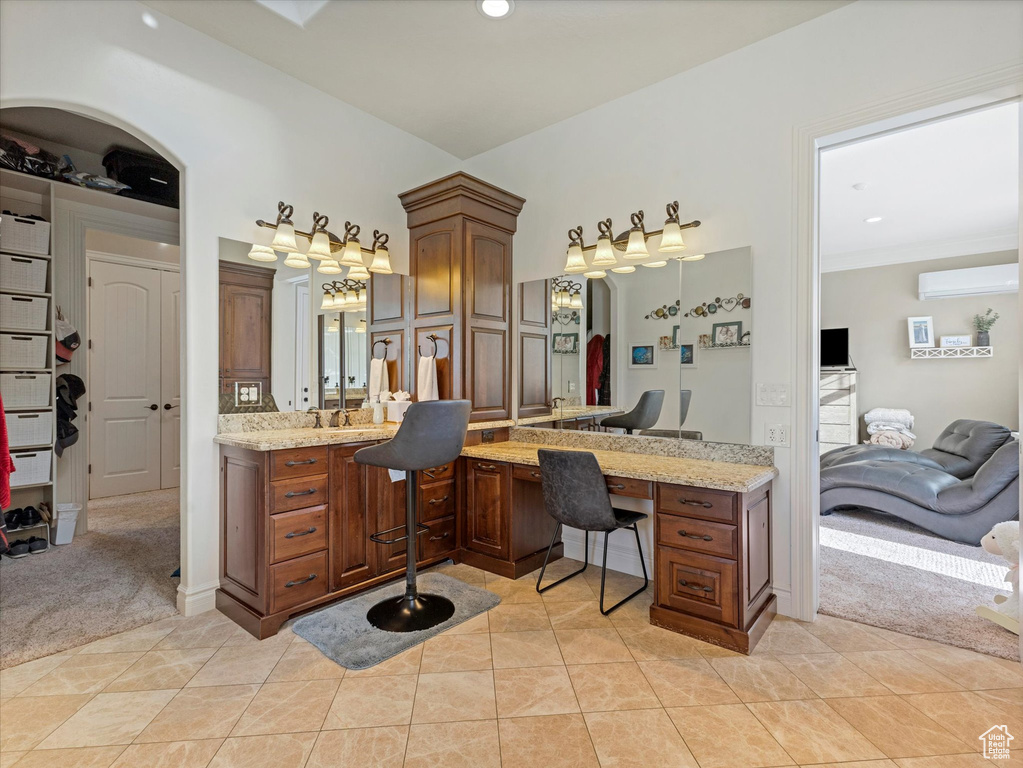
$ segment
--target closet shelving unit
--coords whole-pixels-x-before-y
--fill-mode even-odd
[[[47,180],[0,169],[0,208],[23,216],[36,215],[51,223],[46,254],[14,248],[0,238],[0,252],[3,256],[3,267],[0,271],[0,295],[19,298],[46,299],[47,305],[44,329],[25,328],[26,323],[16,323],[10,327],[0,322],[0,332],[6,340],[8,336],[45,338],[46,348],[43,366],[34,366],[0,363],[0,381],[6,383],[4,389],[20,386],[19,377],[48,376],[46,405],[22,405],[7,391],[3,392],[9,428],[13,417],[37,416],[46,420],[49,428],[47,441],[41,434],[29,444],[12,445],[11,452],[17,464],[21,456],[48,454],[49,472],[45,480],[19,483],[18,471],[11,476],[11,509],[29,506],[38,508],[41,502],[46,502],[52,514],[56,507],[56,457],[52,448],[56,432],[55,381],[57,376],[55,350],[55,317],[53,253],[53,229],[54,198],[53,183]],[[46,262],[45,291],[28,290],[13,282],[12,266],[24,261],[10,262],[11,258],[21,260],[28,258]],[[49,525],[44,522],[36,526],[20,528],[10,532],[10,539],[19,539],[24,531],[27,536],[44,534],[49,540]]]

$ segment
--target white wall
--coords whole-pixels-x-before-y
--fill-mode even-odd
[[[183,168],[183,270],[185,310],[184,415],[186,460],[182,491],[187,515],[183,527],[183,575],[179,605],[192,611],[212,607],[212,591],[218,580],[218,451],[213,441],[217,420],[217,346],[208,342],[218,320],[217,257],[219,236],[245,241],[267,236],[252,224],[258,218],[273,218],[278,199],[294,204],[299,226],[308,225],[314,210],[330,215],[334,228],[348,219],[368,230],[378,229],[392,233],[392,257],[397,269],[407,269],[405,215],[395,194],[453,170],[453,156],[156,13],[160,26],[153,31],[141,23],[143,4],[103,0],[38,2],[6,0],[0,6],[0,106],[54,105],[106,120],[133,133]],[[25,29],[71,30],[88,45],[43,45]]]
[[[685,236],[695,252],[719,251],[749,245],[753,250],[753,319],[760,341],[752,350],[754,382],[787,384],[794,396],[797,353],[796,314],[795,274],[796,228],[794,151],[798,128],[902,95],[1023,61],[1023,4],[1016,2],[892,2],[861,0],[822,17],[463,162],[465,170],[527,198],[516,236],[516,280],[530,280],[554,273],[563,266],[567,228],[581,221],[586,225],[587,243],[595,240],[595,222],[610,215],[621,229],[632,211],[643,208],[652,224],[667,201],[678,199],[683,220],[699,218],[704,224]],[[776,480],[773,567],[782,611],[787,610],[790,580],[790,490],[794,472],[790,449],[777,449],[775,459],[782,475]],[[766,423],[796,423],[792,408],[753,407],[753,441],[762,442]]]

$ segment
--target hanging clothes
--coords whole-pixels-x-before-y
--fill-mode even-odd
[[[606,406],[611,405],[611,335],[609,334],[604,337],[603,356],[605,363],[602,370],[599,385],[599,392],[597,405]]]
[[[598,405],[598,392],[601,376],[605,367],[604,346],[604,337],[596,333],[589,341],[586,348],[586,386],[585,405]]]

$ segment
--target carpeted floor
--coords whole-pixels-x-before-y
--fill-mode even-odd
[[[16,559],[0,557],[0,669],[81,645],[176,614],[176,591],[179,579],[170,577],[180,562],[178,489],[172,489],[92,501],[89,510],[89,533],[76,537],[71,545],[50,547],[48,553]]]
[[[1010,594],[1011,588],[1003,579],[1007,569],[1004,559],[989,554],[981,548],[952,542],[896,519],[869,512],[847,511],[820,518],[820,613],[1015,660],[1019,660],[1018,637],[975,614],[976,605],[991,604],[995,593]]]

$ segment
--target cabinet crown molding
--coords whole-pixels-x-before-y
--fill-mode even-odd
[[[481,219],[514,234],[516,227],[516,218],[525,204],[525,199],[463,172],[457,172],[400,194],[399,198],[408,216],[408,226],[412,227],[458,214]],[[492,210],[487,214],[480,213],[480,205]]]

